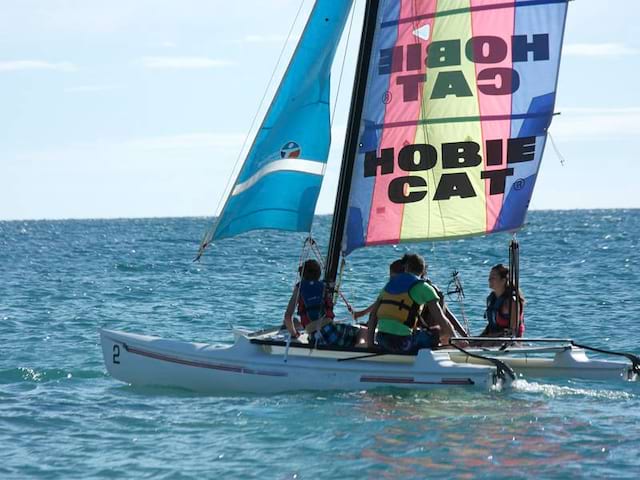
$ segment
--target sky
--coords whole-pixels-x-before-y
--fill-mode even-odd
[[[0,0],[0,220],[36,219],[211,216],[218,212],[226,187],[247,138],[249,143],[294,49],[312,5],[312,0],[134,0]],[[637,34],[640,0],[576,0],[570,3],[556,108],[560,115],[555,117],[550,131],[560,155],[548,144],[531,205],[531,209],[640,208],[637,183],[640,176],[640,87],[640,38]],[[349,46],[344,35],[333,69],[335,109],[332,150],[316,213],[332,213],[364,1],[357,0]],[[342,70],[341,89],[336,88]]]

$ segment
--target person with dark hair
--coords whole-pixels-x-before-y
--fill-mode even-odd
[[[372,347],[375,341],[385,350],[396,353],[411,353],[423,348],[435,348],[441,343],[448,344],[450,338],[455,335],[455,330],[440,307],[438,294],[423,278],[426,272],[426,266],[423,258],[417,254],[407,254],[402,258],[405,268],[405,272],[393,276],[385,286],[377,301],[368,323],[368,346]],[[421,311],[426,308],[434,320],[434,326],[421,325]]]
[[[390,280],[397,275],[405,272],[405,265],[401,259],[393,261],[389,266],[389,280]],[[365,309],[360,311],[354,311],[352,314],[354,319],[358,319],[371,313],[377,305],[377,300]]]
[[[522,337],[525,329],[524,320],[524,310],[525,300],[522,291],[514,292],[508,280],[509,274],[509,268],[500,263],[491,268],[488,279],[489,287],[492,291],[487,298],[485,314],[488,323],[484,330],[479,336],[492,337],[513,336],[518,337]]]
[[[316,345],[347,347],[354,346],[358,341],[359,328],[352,325],[334,323],[333,305],[330,294],[327,290],[325,283],[321,279],[321,266],[316,260],[310,259],[300,266],[299,271],[301,275],[301,280],[294,288],[284,316],[284,324],[293,338],[299,338],[298,326],[300,326],[308,335],[308,343]],[[295,308],[301,320],[299,325],[292,319]]]

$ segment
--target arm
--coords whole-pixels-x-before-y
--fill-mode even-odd
[[[448,344],[451,337],[455,337],[455,332],[454,328],[445,315],[437,300],[434,299],[426,304],[426,308],[428,309],[430,316],[436,325],[440,327],[440,332],[441,342],[444,344]]]
[[[357,319],[371,313],[377,305],[377,302],[373,302],[370,306],[363,310],[359,311],[354,311],[353,314],[353,319]]]
[[[463,337],[468,335],[468,334],[462,325],[457,318],[445,303],[443,310],[444,314],[451,324],[457,333]]]
[[[294,312],[298,296],[298,286],[295,286],[287,306],[284,316],[284,323],[287,329],[293,338],[297,338],[299,336],[293,321],[293,312]]]
[[[367,325],[367,348],[373,348],[375,340],[375,331],[377,326],[378,320],[377,313],[379,302],[378,299],[371,307],[371,313]]]

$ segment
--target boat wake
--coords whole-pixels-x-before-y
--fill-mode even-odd
[[[98,370],[75,370],[53,369],[37,369],[29,367],[19,367],[0,371],[0,384],[8,384],[26,382],[41,382],[56,381],[75,378],[89,379],[105,377],[105,373]]]
[[[512,383],[511,387],[515,392],[534,393],[539,393],[552,398],[570,396],[583,396],[593,398],[597,398],[615,400],[626,400],[638,397],[632,393],[616,390],[596,389],[580,388],[550,384],[544,384],[536,382],[529,382],[523,379],[518,379]]]

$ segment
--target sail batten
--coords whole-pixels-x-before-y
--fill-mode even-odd
[[[549,112],[540,112],[513,114],[503,114],[491,115],[458,117],[436,118],[432,118],[410,121],[393,122],[389,123],[370,125],[366,127],[377,130],[389,128],[400,128],[410,126],[450,123],[483,122],[518,119],[537,118],[549,118],[555,114],[550,110]]]
[[[404,23],[408,23],[440,17],[486,11],[493,11],[503,9],[507,9],[527,7],[555,4],[566,4],[568,0],[524,0],[514,3],[512,2],[505,2],[483,5],[475,5],[470,7],[439,11],[426,14],[418,15],[411,17],[388,21],[381,23],[380,28],[392,27]]]
[[[548,129],[554,114],[555,94],[568,0],[381,0],[360,127],[360,149],[354,160],[347,219],[342,246],[346,254],[359,247],[412,241],[443,240],[519,229],[524,221],[537,176]]]

